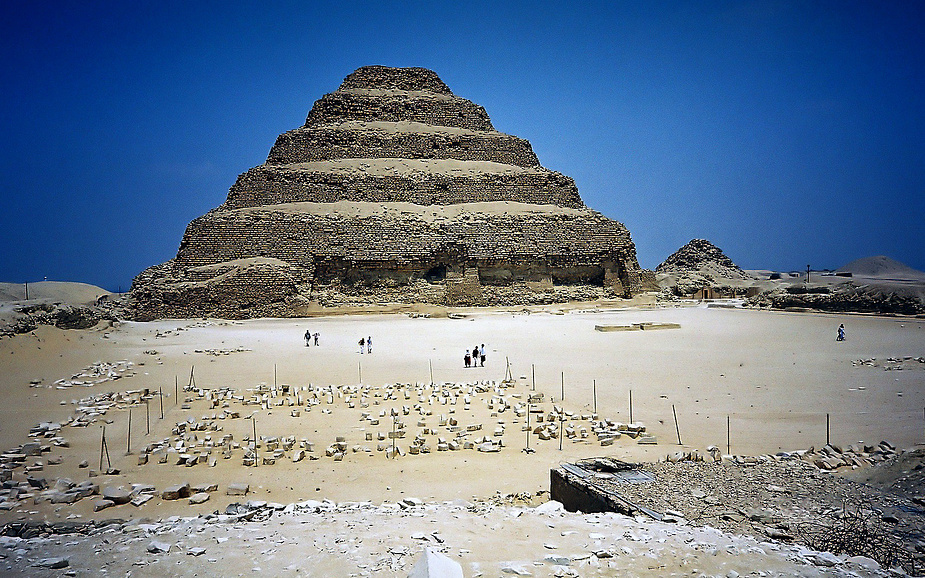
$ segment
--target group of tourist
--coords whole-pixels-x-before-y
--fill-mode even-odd
[[[484,367],[486,356],[484,343],[479,346],[475,346],[471,351],[466,350],[464,357],[464,361],[465,367],[475,367],[479,366]]]
[[[319,346],[319,338],[320,334],[317,332],[313,333],[309,330],[306,330],[304,337],[306,347],[310,347],[313,340],[315,346]]]
[[[371,354],[372,352],[372,337],[368,335],[365,339],[361,337],[358,343],[359,345],[359,353],[362,354],[364,353],[364,346],[366,349],[366,353]]]

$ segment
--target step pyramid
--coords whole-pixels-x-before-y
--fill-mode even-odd
[[[483,107],[454,94],[433,70],[368,66],[349,74],[338,89],[315,102],[303,126],[279,135],[265,162],[239,176],[222,205],[189,223],[175,258],[141,272],[132,283],[131,308],[136,319],[203,317],[239,318],[300,316],[310,307],[394,303],[428,303],[450,305],[518,305],[629,296],[654,285],[652,274],[639,268],[631,236],[625,226],[586,207],[572,178],[542,167],[528,141],[496,131]]]

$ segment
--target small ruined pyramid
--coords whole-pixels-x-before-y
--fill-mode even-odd
[[[662,263],[656,267],[656,273],[708,273],[724,279],[751,279],[751,277],[738,266],[719,248],[709,241],[704,239],[693,239],[670,256]]]
[[[145,270],[133,280],[130,309],[135,319],[205,316],[232,318],[299,316],[310,306],[419,302],[452,305],[514,305],[629,295],[654,286],[653,274],[640,270],[628,229],[585,206],[572,179],[541,166],[528,141],[496,131],[483,107],[453,94],[434,72],[426,69],[369,66],[350,73],[338,90],[316,101],[302,127],[280,134],[265,163],[239,175],[224,204],[189,223],[175,259]]]

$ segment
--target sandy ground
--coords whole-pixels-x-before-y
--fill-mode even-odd
[[[109,456],[121,475],[93,477],[101,487],[151,483],[159,490],[176,483],[218,482],[219,488],[204,505],[155,498],[138,508],[128,504],[93,513],[93,498],[68,505],[23,501],[0,519],[83,520],[94,518],[152,519],[207,514],[240,499],[223,493],[230,482],[250,483],[251,493],[245,498],[286,504],[312,500],[382,504],[413,497],[429,502],[486,500],[497,494],[536,493],[548,490],[550,468],[574,459],[605,455],[627,460],[658,460],[679,448],[672,409],[676,410],[684,448],[703,449],[712,444],[725,450],[728,415],[732,454],[754,454],[821,446],[826,440],[826,414],[830,415],[830,440],[842,444],[888,440],[900,447],[912,447],[925,439],[925,364],[914,359],[925,354],[925,319],[773,312],[689,306],[676,308],[544,312],[478,311],[462,319],[369,315],[235,322],[194,320],[127,323],[78,332],[41,327],[32,333],[0,340],[0,385],[5,402],[0,409],[0,436],[4,450],[29,441],[29,428],[41,422],[67,420],[86,396],[146,388],[163,391],[165,417],[161,420],[159,399],[133,408],[131,438],[127,438],[129,410],[115,406],[88,428],[63,427],[61,434],[71,445],[29,460],[46,464],[32,476],[81,481],[100,466],[101,425],[105,425]],[[215,465],[177,466],[174,460],[138,465],[138,453],[147,444],[181,439],[170,432],[178,422],[216,424],[222,431],[199,431],[186,436],[188,442],[232,434],[239,444],[253,431],[255,416],[258,436],[289,436],[313,441],[315,458],[293,463],[287,455],[272,466],[244,467],[240,448],[226,460],[215,450]],[[640,445],[626,436],[603,448],[592,435],[583,440],[529,440],[535,453],[525,454],[524,418],[513,411],[533,393],[543,393],[546,412],[558,404],[575,415],[566,425],[589,428],[596,390],[599,417],[629,423],[629,395],[632,390],[633,418],[659,439],[657,445]],[[435,451],[438,437],[452,438],[439,416],[483,427],[469,435],[504,440],[500,453],[484,453],[469,449],[387,459],[376,438],[392,429],[387,413],[403,409],[408,436],[396,442],[407,450],[411,438],[425,426],[437,433],[424,435]],[[290,384],[290,395],[269,398],[269,407],[232,400],[226,409],[239,412],[241,418],[217,419],[224,406],[213,407],[198,391],[228,387],[247,400],[262,386]],[[118,380],[63,389],[54,382],[72,377],[95,362],[132,362],[135,366]],[[313,387],[365,387],[367,408],[338,395],[304,410]],[[595,325],[625,325],[645,322],[678,323],[679,329],[599,332]],[[484,342],[487,352],[486,367],[463,368],[463,351]],[[492,560],[492,541],[479,533],[481,545],[468,561],[477,565]],[[323,455],[339,435],[349,447],[342,462]],[[359,337],[373,336],[373,353],[358,354]],[[506,373],[505,359],[510,360],[514,387],[497,388]],[[320,346],[304,346],[305,329],[320,333]],[[443,389],[461,393],[455,405],[439,401]],[[838,323],[846,324],[848,340],[834,340]],[[197,391],[183,391],[193,369]],[[376,426],[363,416],[387,412]],[[539,555],[532,551],[521,555],[527,562]],[[501,397],[511,406],[499,414]],[[466,525],[488,523],[463,517]],[[210,356],[207,350],[235,351]],[[470,389],[484,383],[484,394]],[[469,410],[461,401],[470,392]],[[492,531],[505,531],[500,521]]]
[[[826,442],[826,414],[830,414],[830,439],[841,444],[887,440],[902,448],[923,442],[925,397],[925,365],[914,360],[890,364],[886,359],[925,355],[925,320],[858,316],[818,315],[692,307],[555,314],[490,312],[459,319],[410,318],[398,315],[234,322],[169,321],[125,324],[110,330],[65,331],[49,328],[0,341],[5,402],[0,411],[0,436],[6,449],[28,441],[28,428],[42,421],[60,421],[73,414],[78,399],[103,392],[162,388],[166,418],[161,421],[158,401],[149,404],[150,435],[144,407],[134,408],[131,440],[127,438],[128,410],[112,409],[105,415],[110,459],[124,474],[111,483],[153,483],[159,487],[178,482],[243,481],[282,503],[311,499],[384,501],[412,495],[427,500],[473,499],[494,494],[547,490],[549,469],[561,462],[600,454],[633,460],[656,460],[679,448],[671,407],[675,407],[684,447],[703,449],[714,443],[725,451],[728,415],[732,453],[753,454],[820,446]],[[178,421],[199,421],[216,413],[205,401],[182,391],[192,368],[199,388],[233,387],[244,394],[263,383],[281,385],[359,385],[381,387],[390,384],[429,384],[431,363],[435,382],[501,381],[505,376],[505,357],[518,384],[508,391],[514,404],[534,390],[560,404],[564,374],[564,408],[579,415],[593,413],[595,381],[599,416],[629,423],[629,394],[632,389],[634,421],[643,422],[660,444],[646,447],[624,438],[605,448],[593,440],[566,441],[530,439],[535,454],[525,454],[524,420],[509,412],[492,416],[487,404],[492,394],[480,396],[467,411],[458,405],[429,405],[430,415],[403,416],[412,438],[419,420],[435,428],[440,415],[458,418],[462,426],[481,423],[487,437],[504,421],[503,449],[500,453],[440,452],[388,460],[365,435],[389,432],[387,419],[373,427],[361,414],[414,405],[417,399],[379,400],[368,408],[349,408],[343,399],[291,418],[291,407],[236,406],[243,417],[216,422],[237,441],[252,432],[254,413],[259,436],[293,436],[315,442],[316,454],[343,435],[349,445],[371,446],[372,452],[349,453],[341,463],[327,458],[295,464],[285,459],[271,467],[243,468],[240,453],[215,465],[187,468],[155,463],[138,467],[136,453],[146,444],[165,439]],[[71,447],[54,449],[64,463],[45,467],[44,477],[86,479],[87,470],[75,467],[82,459],[99,466],[102,421],[90,427],[61,430]],[[88,387],[56,388],[54,381],[72,376],[94,362],[133,361],[134,375]],[[682,328],[653,331],[597,332],[594,325],[619,325],[643,322],[675,322]],[[486,343],[486,368],[463,368],[464,349]],[[372,335],[374,353],[359,355],[357,340]],[[304,347],[304,330],[320,333],[320,347]],[[181,399],[191,399],[191,410],[182,410],[173,392],[178,379]],[[834,341],[837,324],[846,324],[848,340]],[[196,350],[248,350],[214,357]],[[853,365],[854,360],[874,358],[885,366]],[[76,504],[72,510],[88,516],[89,505]]]

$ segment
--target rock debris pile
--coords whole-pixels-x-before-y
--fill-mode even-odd
[[[628,575],[646,577],[687,574],[697,576],[855,576],[859,578],[894,576],[898,574],[867,557],[829,554],[801,546],[734,535],[712,528],[637,519],[614,513],[582,515],[565,512],[557,501],[534,507],[503,506],[462,501],[427,503],[411,497],[378,505],[366,502],[301,501],[287,505],[255,500],[234,503],[203,516],[150,520],[46,523],[20,522],[8,524],[0,537],[1,568],[12,573],[34,573],[36,568],[70,568],[74,573],[204,575],[223,575],[250,569],[250,573],[407,577],[427,549],[458,563],[465,576],[595,577]],[[530,535],[529,541],[514,538]]]

